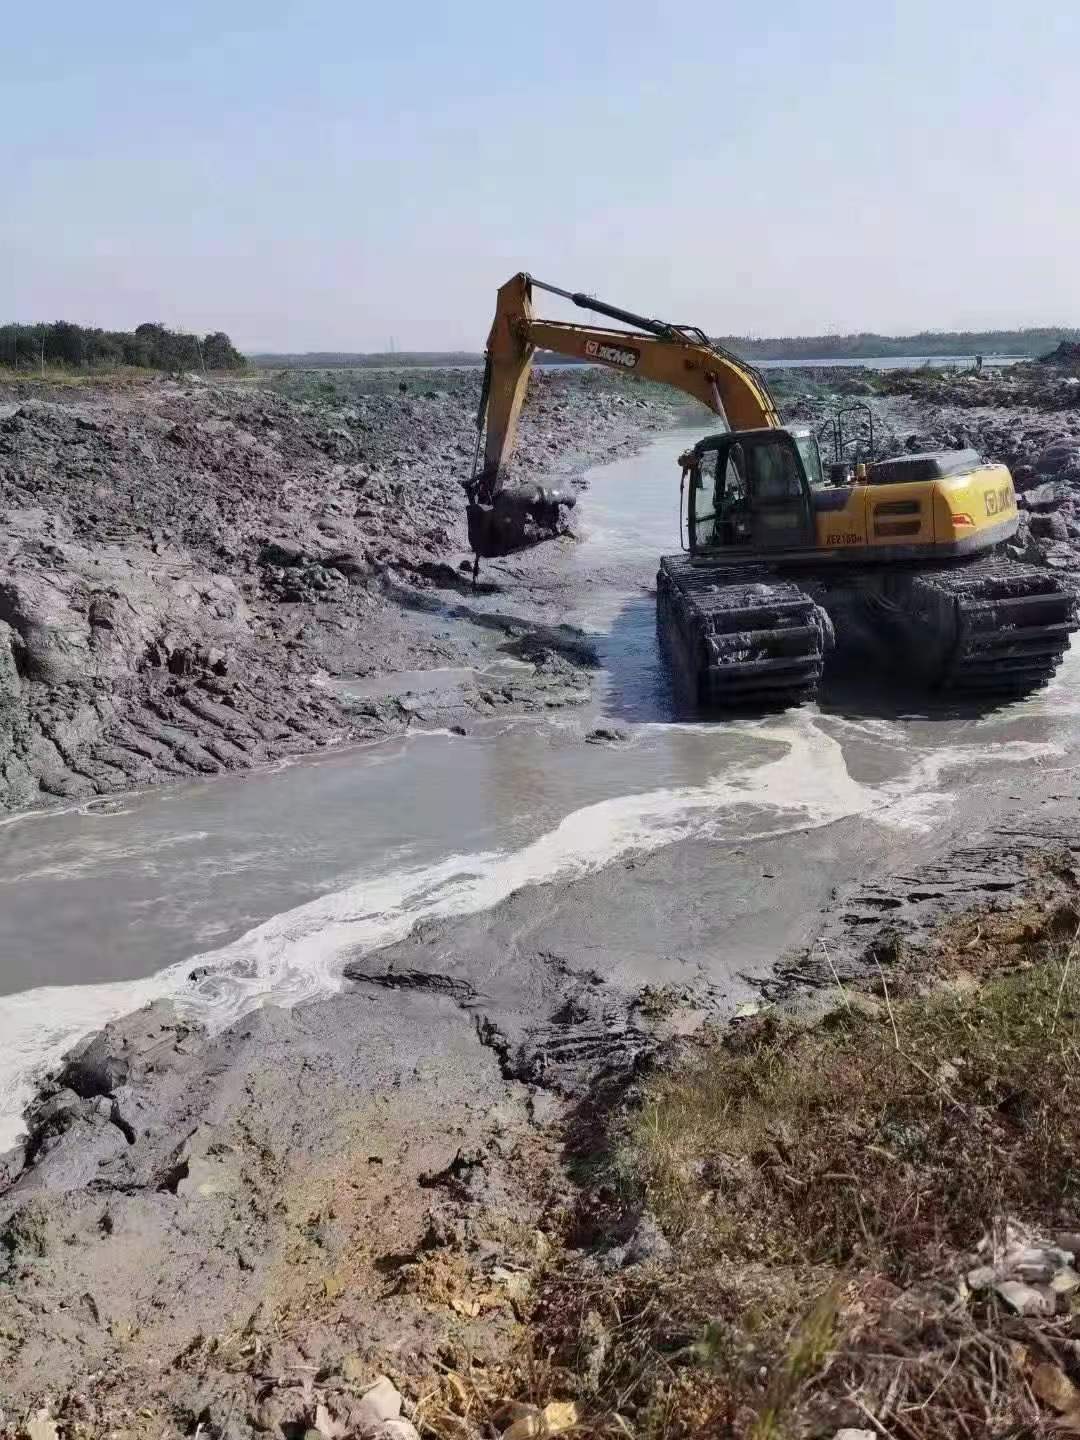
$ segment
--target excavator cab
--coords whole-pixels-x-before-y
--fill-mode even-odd
[[[691,555],[722,549],[783,550],[812,547],[816,541],[812,490],[822,486],[821,464],[815,436],[771,427],[708,436],[683,457],[684,469],[688,471],[687,524]]]

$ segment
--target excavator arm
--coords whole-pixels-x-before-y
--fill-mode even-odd
[[[503,473],[511,454],[534,353],[540,349],[616,369],[679,389],[707,406],[732,429],[779,428],[779,412],[762,375],[732,354],[711,344],[701,331],[640,317],[580,294],[564,291],[519,272],[499,289],[495,316],[488,339],[484,390],[477,425],[486,427],[483,471],[476,484],[479,497],[490,504],[502,487]],[[580,307],[639,327],[629,331],[542,320],[532,314],[533,288],[561,295]]]

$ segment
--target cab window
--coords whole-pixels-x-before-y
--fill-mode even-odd
[[[712,543],[714,522],[719,497],[717,493],[717,469],[718,453],[715,449],[704,452],[699,458],[696,482],[694,536],[695,548],[706,547]]]
[[[796,455],[788,443],[758,444],[748,448],[752,467],[751,485],[755,502],[781,501],[800,498],[802,494],[802,477]]]
[[[816,436],[812,434],[804,434],[794,436],[804,467],[809,485],[811,489],[820,488],[824,486],[824,479],[818,442]]]

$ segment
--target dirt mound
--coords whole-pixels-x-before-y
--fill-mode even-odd
[[[310,682],[320,674],[366,674],[444,664],[455,645],[440,643],[409,601],[412,591],[437,587],[467,552],[461,484],[475,450],[479,372],[433,372],[389,386],[385,377],[288,375],[282,393],[263,384],[212,385],[159,381],[133,387],[99,385],[67,390],[23,384],[0,392],[0,808],[21,808],[51,797],[81,798],[171,776],[218,773],[348,738],[363,738],[403,724],[401,714],[350,710]],[[628,406],[616,388],[569,373],[534,384],[523,419],[518,469],[532,476],[564,473],[670,420],[661,406]]]

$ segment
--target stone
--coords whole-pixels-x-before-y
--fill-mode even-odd
[[[260,1401],[250,1416],[252,1424],[257,1430],[279,1434],[284,1434],[286,1426],[293,1430],[301,1417],[303,1409],[303,1400],[298,1391],[290,1388],[273,1389]]]
[[[598,726],[588,733],[585,738],[587,743],[594,744],[606,743],[611,744],[625,742],[628,736],[626,731],[618,727]]]
[[[1069,1378],[1055,1365],[1045,1362],[1036,1366],[1032,1373],[1030,1382],[1032,1390],[1037,1397],[1052,1409],[1062,1414],[1076,1410],[1080,1403],[1080,1392]]]
[[[385,1422],[399,1418],[403,1398],[388,1377],[382,1375],[362,1396],[358,1404],[350,1409],[350,1428],[363,1430],[364,1426],[373,1429]]]
[[[999,1297],[1021,1316],[1052,1316],[1056,1309],[1056,1298],[1051,1291],[1016,1280],[1006,1280],[996,1284],[994,1288]]]
[[[1023,492],[1039,483],[1038,473],[1033,466],[1026,464],[1014,466],[1011,472],[1016,492]]]
[[[1058,513],[1036,513],[1031,516],[1030,523],[1031,534],[1038,538],[1050,539],[1057,541],[1068,541],[1070,535],[1068,527],[1063,517]]]
[[[533,1440],[543,1434],[542,1427],[543,1423],[538,1412],[518,1417],[502,1434],[501,1440]]]
[[[1039,454],[1034,463],[1036,469],[1040,474],[1057,476],[1080,465],[1080,447],[1067,441],[1057,441],[1048,446]]]
[[[969,1271],[966,1278],[968,1285],[972,1291],[980,1291],[990,1288],[995,1282],[999,1273],[993,1265],[984,1265]]]
[[[42,1408],[37,1411],[27,1423],[25,1429],[27,1440],[58,1440],[58,1428],[56,1422],[52,1418],[47,1408]]]
[[[372,1440],[420,1440],[419,1432],[409,1420],[401,1417],[384,1422],[372,1435]]]
[[[628,1264],[638,1264],[652,1260],[667,1261],[671,1256],[671,1246],[653,1215],[646,1210],[639,1221],[628,1245],[626,1259]]]
[[[44,1258],[49,1252],[53,1241],[51,1217],[44,1203],[35,1196],[12,1214],[0,1229],[0,1259],[6,1258],[13,1263],[32,1258]]]
[[[870,1429],[845,1427],[835,1432],[832,1440],[877,1440],[876,1432]]]
[[[1033,512],[1056,510],[1066,497],[1062,487],[1055,483],[1043,483],[1026,491],[1023,496],[1026,508]]]
[[[363,1384],[369,1373],[369,1365],[358,1355],[349,1355],[344,1358],[340,1368],[343,1379],[350,1384]]]
[[[110,1094],[127,1080],[130,1070],[129,1061],[115,1049],[107,1032],[103,1031],[92,1036],[69,1053],[60,1075],[61,1083],[78,1095],[87,1098]]]
[[[580,1416],[577,1405],[571,1401],[552,1401],[541,1410],[545,1429],[544,1434],[554,1436],[574,1428],[579,1424]]]

